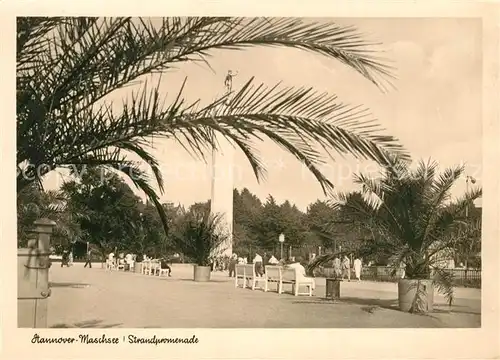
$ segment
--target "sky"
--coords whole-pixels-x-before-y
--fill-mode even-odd
[[[209,61],[212,69],[201,64],[187,63],[161,76],[161,88],[168,100],[177,93],[184,79],[188,78],[183,95],[190,101],[202,99],[205,103],[224,91],[223,80],[228,69],[239,72],[233,81],[233,88],[237,89],[253,76],[256,83],[264,83],[271,86],[279,82],[286,86],[311,86],[318,90],[334,94],[343,102],[368,108],[388,134],[394,135],[416,160],[432,158],[444,167],[465,163],[466,173],[477,179],[477,185],[481,185],[482,163],[482,83],[482,39],[480,20],[463,18],[343,18],[339,19],[317,19],[313,21],[333,21],[342,25],[355,25],[369,40],[380,41],[387,57],[394,63],[396,79],[394,90],[384,93],[353,70],[332,59],[295,49],[267,48],[257,47],[242,51],[214,51]],[[234,160],[235,168],[234,187],[240,189],[245,187],[263,200],[271,193],[279,203],[288,200],[304,211],[309,203],[325,198],[320,186],[299,162],[269,141],[258,144],[259,153],[267,165],[268,172],[265,181],[257,182],[242,152],[236,152]],[[211,193],[210,166],[192,157],[174,140],[156,140],[153,152],[158,159],[165,178],[165,190],[161,200],[186,205],[209,199]],[[358,189],[352,181],[353,174],[360,171],[376,172],[377,167],[371,162],[339,157],[327,164],[324,170],[339,192]],[[56,188],[61,181],[59,174],[52,173],[45,179],[46,188]],[[459,196],[466,190],[465,176],[453,189],[453,195]],[[112,100],[119,101],[127,93],[117,92]]]

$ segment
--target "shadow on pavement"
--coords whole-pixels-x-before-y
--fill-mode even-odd
[[[360,309],[368,313],[372,313],[378,308],[393,310],[398,310],[398,301],[392,299],[386,300],[382,299],[347,297],[342,297],[338,300],[333,300],[326,298],[311,297],[307,299],[299,300],[292,301],[293,304],[317,304],[334,306],[343,305],[354,304],[364,306]]]
[[[51,328],[113,328],[122,325],[121,323],[113,324],[102,324],[103,320],[86,320],[88,321],[84,321],[72,324],[73,325],[67,324],[56,324],[50,327]]]
[[[452,305],[450,310],[449,306],[444,305],[442,306],[438,305],[438,306],[434,305],[433,313],[434,313],[440,314],[438,313],[454,314],[452,313],[462,314],[481,315],[481,310],[477,310],[475,311],[470,309],[469,307],[457,305]]]
[[[204,282],[195,282],[193,279],[181,278],[176,279],[174,278],[170,281],[179,281],[197,283],[203,284],[218,283],[222,283],[229,282],[226,280],[219,280],[211,279],[210,281]]]
[[[391,310],[399,310],[398,305],[398,299],[384,299],[368,298],[346,297],[341,297],[340,302],[342,302],[373,307],[373,306]]]
[[[51,287],[62,287],[81,288],[85,288],[90,286],[90,284],[84,283],[74,283],[56,282],[50,282],[49,285]]]

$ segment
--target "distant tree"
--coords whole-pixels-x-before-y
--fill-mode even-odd
[[[67,199],[68,206],[74,210],[73,221],[77,222],[82,231],[82,239],[100,248],[103,254],[117,248],[121,250],[130,250],[135,247],[140,231],[138,225],[141,221],[141,201],[118,175],[109,172],[105,172],[100,168],[90,168],[82,172],[79,178],[65,183],[61,188]]]

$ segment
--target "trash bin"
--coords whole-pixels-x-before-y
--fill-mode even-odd
[[[325,297],[328,299],[333,299],[331,300],[339,299],[340,297],[340,284],[342,280],[334,278],[326,278],[326,292]]]

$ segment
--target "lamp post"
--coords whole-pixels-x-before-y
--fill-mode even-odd
[[[285,237],[283,233],[282,232],[279,236],[280,247],[281,249],[280,256],[280,260],[284,259],[283,258],[283,244],[285,240]]]

